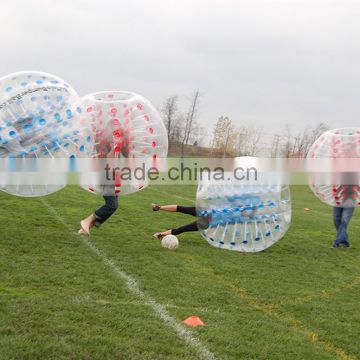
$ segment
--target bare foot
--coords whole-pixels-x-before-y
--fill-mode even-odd
[[[169,231],[159,232],[154,234],[153,236],[157,239],[161,240],[164,237],[171,234],[171,230],[167,230]]]
[[[156,204],[152,203],[154,204],[151,204],[151,207],[153,211],[159,211],[161,207],[160,205]]]
[[[93,224],[95,220],[96,219],[94,214],[92,214],[85,219],[80,221],[81,229],[85,235],[90,235],[90,228]]]
[[[90,229],[89,224],[87,224],[85,220],[83,220],[80,222],[81,228],[81,230],[84,235],[90,235]],[[79,232],[80,234],[80,229]]]

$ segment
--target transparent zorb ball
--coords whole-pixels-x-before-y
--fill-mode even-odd
[[[92,158],[104,160],[95,162],[96,166],[89,172],[82,174],[81,187],[94,193],[114,192],[119,195],[124,195],[144,189],[148,184],[147,172],[151,166],[157,168],[157,162],[167,157],[168,143],[167,132],[159,113],[149,101],[136,93],[120,91],[106,91],[87,95],[82,100],[82,106],[85,112],[84,120],[91,126],[95,143],[92,154]],[[108,170],[104,172],[106,166]]]
[[[66,185],[66,178],[68,159],[75,159],[90,153],[92,139],[90,131],[80,123],[78,115],[81,111],[79,104],[79,97],[73,88],[61,79],[53,75],[40,72],[26,71],[8,75],[0,79],[0,160],[1,164],[0,185],[0,190],[19,196],[40,196],[49,194],[61,189]],[[57,159],[66,159],[63,163]]]
[[[310,188],[321,201],[333,207],[360,207],[360,128],[343,128],[328,131],[321,135],[314,143],[310,149],[308,155],[308,163],[310,174]]]
[[[198,221],[198,226],[203,237],[213,246],[225,249],[243,252],[259,252],[271,246],[283,237],[289,228],[291,221],[291,203],[289,186],[266,181],[243,182],[232,178],[232,180],[221,183],[212,179],[203,181],[198,186],[196,202]],[[231,178],[231,173],[224,178]]]

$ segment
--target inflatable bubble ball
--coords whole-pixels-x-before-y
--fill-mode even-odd
[[[0,189],[11,194],[21,196],[40,196],[52,193],[66,186],[66,172],[59,172],[60,162],[53,159],[73,159],[83,156],[87,156],[92,148],[92,140],[90,131],[84,125],[79,122],[79,115],[82,111],[79,105],[79,97],[73,88],[61,79],[53,75],[45,73],[32,71],[26,71],[8,75],[0,79],[0,159],[2,163],[2,169],[0,179]],[[50,171],[52,166],[54,171]]]
[[[314,194],[323,202],[334,207],[360,207],[360,128],[342,128],[328,131],[321,135],[314,143],[310,149],[308,155],[308,162],[310,174],[310,187]]]
[[[215,181],[201,182],[198,187],[196,201],[198,221],[198,226],[202,235],[211,245],[219,248],[244,252],[257,252],[267,249],[283,237],[289,228],[291,220],[291,206],[290,191],[288,185],[258,184],[246,184],[232,179],[231,183],[219,184]]]
[[[115,91],[106,91],[87,95],[82,100],[82,105],[84,109],[87,123],[91,126],[95,143],[93,150],[92,157],[98,159],[105,159],[110,169],[105,178],[103,168],[82,175],[81,187],[91,192],[104,194],[104,188],[119,195],[124,195],[135,192],[146,187],[149,183],[146,174],[149,167],[155,167],[158,160],[167,156],[168,144],[167,132],[159,113],[149,101],[140,95],[131,92]],[[145,167],[145,176],[135,176],[134,171],[140,167]],[[124,167],[131,168],[133,174],[124,176],[121,171]]]

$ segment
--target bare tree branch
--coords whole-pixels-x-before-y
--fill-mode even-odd
[[[183,158],[184,152],[184,145],[187,145],[189,140],[192,129],[195,122],[198,110],[200,93],[199,89],[195,90],[195,91],[191,100],[190,106],[186,116],[185,127],[184,133],[182,141],[182,145],[181,154]]]

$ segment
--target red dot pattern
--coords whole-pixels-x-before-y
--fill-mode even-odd
[[[312,180],[311,187],[315,194],[326,203],[333,206],[359,206],[360,202],[360,178],[356,178],[356,172],[352,175],[342,174],[343,170],[337,170],[339,163],[350,166],[351,170],[354,166],[350,161],[357,163],[355,159],[360,158],[360,130],[348,129],[337,129],[339,130],[327,132],[318,138],[310,150],[308,157],[312,159],[321,158],[328,158],[326,163],[329,168],[328,172],[330,181],[339,182],[344,175],[344,184],[333,184],[332,186],[324,185],[316,180],[317,178],[316,169],[312,175]],[[350,180],[350,185],[346,184],[346,178]],[[338,163],[329,159],[339,159]],[[350,170],[346,170],[351,174]],[[319,181],[322,181],[320,177]]]
[[[106,100],[102,102],[101,95],[97,95],[95,101],[89,101],[86,112],[91,123],[91,127],[95,136],[94,158],[110,158],[110,157],[130,159],[157,159],[160,154],[164,154],[164,145],[166,146],[165,153],[167,149],[167,139],[166,132],[160,118],[154,109],[148,105],[146,101],[132,101],[124,102],[122,96],[121,100],[117,100],[117,94],[106,94]],[[126,194],[136,184],[129,184],[129,181],[114,181],[116,193]],[[144,184],[136,185],[136,189],[143,188]]]

